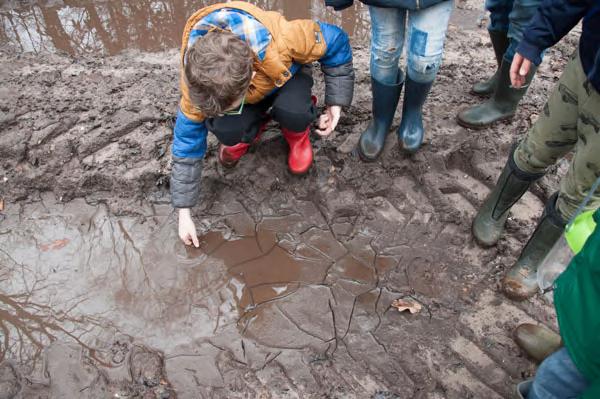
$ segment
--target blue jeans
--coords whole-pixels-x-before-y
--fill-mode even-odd
[[[559,350],[544,360],[538,369],[532,385],[527,395],[527,399],[563,399],[578,398],[587,388],[589,384],[585,377],[579,372],[565,347]]]
[[[502,32],[506,32],[510,40],[509,46],[504,55],[505,60],[512,62],[513,57],[527,27],[533,16],[542,2],[542,0],[486,0],[485,5],[487,10],[490,11],[490,24],[487,28],[491,31]]]
[[[422,10],[412,10],[369,6],[372,28],[370,69],[372,77],[379,82],[389,85],[399,83],[399,61],[403,51],[405,37],[408,44],[407,53],[407,74],[414,82],[425,83],[433,82],[441,64],[446,33],[449,20],[453,7],[453,0],[448,0]],[[408,16],[408,25],[406,22]]]

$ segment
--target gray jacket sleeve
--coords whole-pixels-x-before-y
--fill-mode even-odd
[[[190,208],[196,205],[199,199],[200,189],[200,182],[203,158],[184,158],[173,156],[173,162],[170,181],[171,197],[172,204],[174,208]]]
[[[328,67],[320,66],[324,74],[325,88],[325,101],[326,105],[332,105],[349,106],[352,102],[355,76],[352,61],[335,67]]]

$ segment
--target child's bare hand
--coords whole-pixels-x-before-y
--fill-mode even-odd
[[[320,116],[318,124],[318,129],[315,130],[319,135],[324,137],[327,136],[333,132],[337,126],[341,115],[341,106],[334,105],[332,106],[328,106],[325,112]]]
[[[197,234],[195,225],[192,219],[190,209],[188,208],[181,208],[179,211],[179,236],[183,242],[187,245],[194,245],[197,249],[199,246],[199,242]]]
[[[514,56],[511,66],[510,73],[510,78],[512,86],[516,88],[521,88],[525,84],[527,76],[531,70],[532,62],[517,52]]]

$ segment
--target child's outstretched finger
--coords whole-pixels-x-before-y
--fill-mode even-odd
[[[331,124],[328,124],[328,125],[321,129],[316,129],[317,134],[318,134],[323,137],[327,136],[331,133],[333,129],[332,130]]]
[[[340,116],[339,114],[335,114],[332,121],[330,125],[331,131],[335,130],[339,122]]]
[[[329,123],[329,116],[326,114],[322,114],[319,119],[319,121],[318,125],[320,129],[326,129]]]
[[[199,241],[198,236],[194,233],[192,236],[192,240],[195,247],[198,248],[199,246]]]

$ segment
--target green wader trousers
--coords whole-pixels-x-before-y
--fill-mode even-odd
[[[574,151],[567,174],[561,181],[557,207],[562,217],[570,218],[600,175],[600,95],[588,80],[583,70],[577,51],[567,65],[557,85],[550,96],[539,118],[515,151],[514,158],[516,164],[521,170],[532,173],[544,173],[548,168],[570,152]],[[586,209],[594,209],[600,207],[600,192],[596,191]]]

